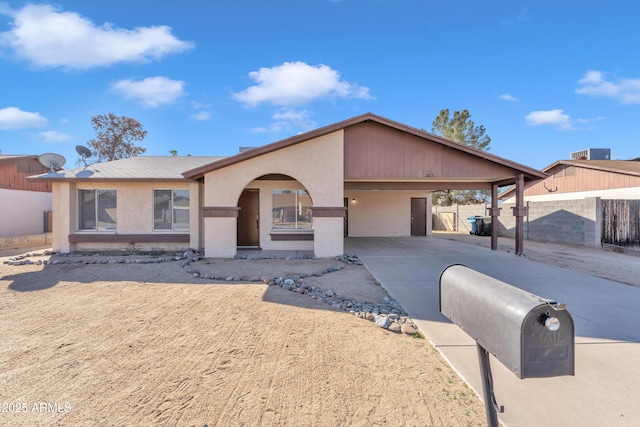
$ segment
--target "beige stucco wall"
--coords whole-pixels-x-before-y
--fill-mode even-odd
[[[427,235],[431,235],[431,193],[424,191],[345,191],[345,196],[348,200],[348,233],[350,237],[378,237],[411,236],[411,198],[426,198],[427,204],[425,219],[427,226]]]
[[[71,232],[70,224],[77,223],[76,215],[77,211],[75,192],[75,184],[67,182],[58,183],[54,182],[52,186],[52,250],[59,252],[70,252],[75,250],[75,245],[70,244],[68,240],[68,236]],[[69,208],[74,205],[74,209]]]
[[[342,218],[337,221],[314,221],[315,241],[271,241],[271,189],[305,188],[311,196],[314,207],[339,207],[343,205],[343,131],[336,132],[211,172],[205,175],[205,189],[204,206],[209,207],[236,207],[242,191],[246,188],[260,188],[260,246],[264,249],[313,249],[316,257],[328,257],[343,254]],[[232,257],[236,252],[236,219],[232,218],[232,226],[228,218],[205,218],[205,256],[210,257]],[[298,181],[256,181],[256,178],[270,174],[285,174]],[[223,236],[213,236],[214,232]],[[316,238],[322,234],[321,240]]]
[[[160,189],[190,189],[190,240],[189,247],[196,249],[201,247],[199,228],[200,199],[199,194],[201,184],[193,182],[157,183],[99,182],[57,183],[53,182],[53,250],[64,252],[79,250],[126,249],[152,250],[159,249],[171,250],[184,248],[185,244],[159,243],[139,243],[133,248],[127,243],[83,243],[71,244],[68,240],[68,234],[86,232],[78,230],[78,220],[77,191],[81,189],[100,189],[117,191],[117,225],[115,234],[149,234],[160,233],[165,234],[172,233],[183,234],[188,231],[182,230],[173,231],[169,230],[153,231],[153,190]],[[96,231],[92,230],[85,233],[114,233],[110,231]]]

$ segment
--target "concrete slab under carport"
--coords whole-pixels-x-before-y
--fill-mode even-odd
[[[575,323],[576,341],[576,375],[542,379],[520,379],[492,357],[495,393],[498,403],[505,406],[505,412],[498,417],[507,426],[535,426],[545,423],[566,426],[623,426],[640,425],[640,391],[637,386],[640,369],[640,288],[634,287],[539,263],[507,253],[494,251],[477,246],[435,238],[394,237],[390,238],[345,238],[345,253],[358,255],[366,266],[392,297],[398,300],[432,343],[459,374],[481,395],[482,390],[475,342],[439,313],[439,276],[443,269],[452,264],[461,264],[543,297],[566,303]]]

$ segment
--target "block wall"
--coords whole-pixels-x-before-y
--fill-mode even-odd
[[[559,243],[579,246],[600,247],[601,223],[601,211],[600,198],[593,197],[584,199],[535,202],[525,202],[528,214],[524,219],[524,234],[525,240]],[[500,204],[502,210],[499,218],[500,228],[500,236],[515,238],[515,218],[512,213],[513,204],[509,203]]]

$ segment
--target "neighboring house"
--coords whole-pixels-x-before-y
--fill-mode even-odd
[[[640,199],[640,161],[606,160],[559,160],[542,170],[549,175],[546,179],[531,184],[526,187],[524,193],[525,201],[536,201],[573,200],[591,197],[599,197],[603,199]],[[514,196],[514,190],[510,189],[499,196],[506,203],[511,203]]]
[[[311,250],[318,258],[343,254],[343,236],[425,236],[431,233],[431,192],[443,189],[491,189],[497,192],[499,186],[538,180],[546,176],[539,171],[369,113],[229,157],[139,157],[61,171],[55,176],[43,175],[29,179],[53,183],[54,226],[53,249],[63,251],[134,248],[139,249],[168,249],[189,247],[203,249],[207,257],[233,257],[241,247],[257,247],[268,250]]]
[[[529,184],[524,190],[524,200],[528,208],[525,226],[525,235],[532,240],[545,241],[597,247],[609,239],[603,233],[603,224],[603,200],[640,200],[640,162],[636,161],[576,159],[578,160],[560,160],[542,170],[550,175],[544,180]],[[514,232],[514,224],[507,216],[501,219],[501,236],[511,236]],[[504,208],[515,202],[515,190],[511,189],[500,195]]]
[[[41,234],[45,232],[45,211],[50,211],[52,207],[52,184],[48,182],[27,181],[27,177],[45,172],[49,169],[39,164],[37,155],[0,155],[0,238]]]

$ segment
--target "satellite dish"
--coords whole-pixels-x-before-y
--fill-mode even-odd
[[[75,148],[76,152],[84,159],[85,159],[92,156],[92,153],[89,148],[85,147],[86,146],[77,145]]]
[[[86,168],[88,165],[86,161],[86,159],[92,156],[92,153],[90,149],[86,147],[81,145],[77,145],[75,148],[76,152],[80,155],[80,157]]]
[[[57,170],[61,170],[63,165],[65,164],[66,160],[62,155],[54,153],[46,153],[39,156],[38,159],[39,163],[45,167],[50,168],[50,173],[55,173],[53,172]]]

